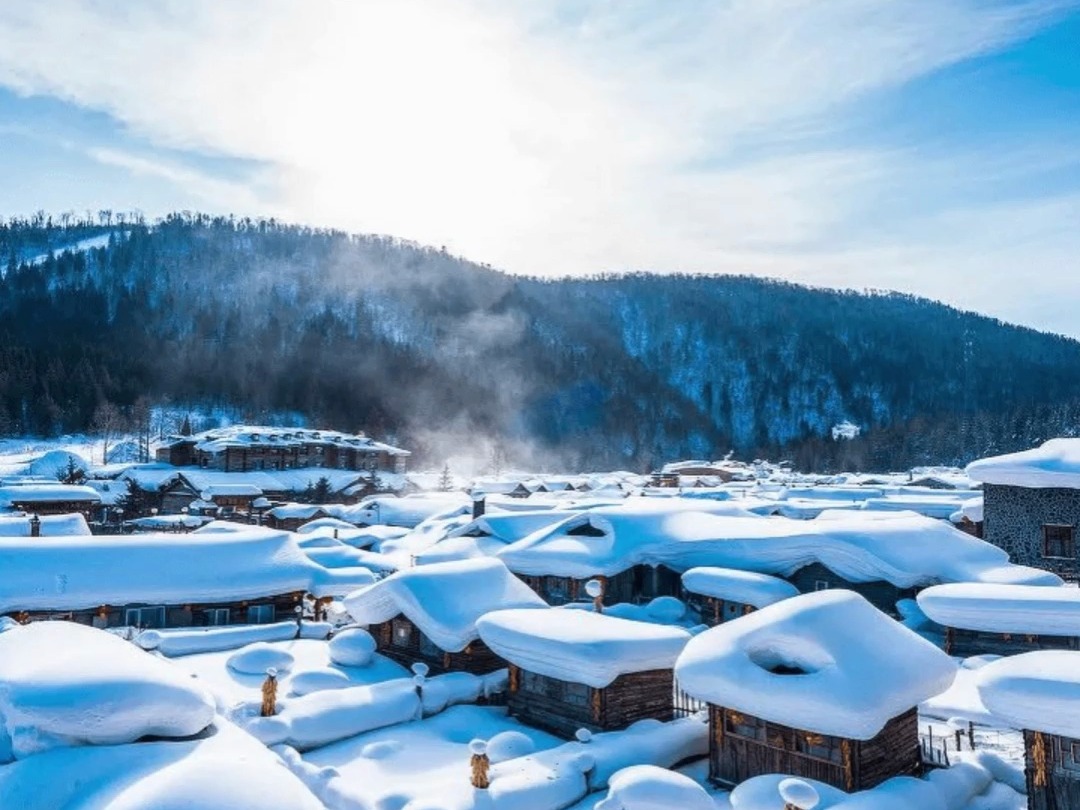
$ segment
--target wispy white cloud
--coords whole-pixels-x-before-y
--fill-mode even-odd
[[[556,274],[639,268],[781,275],[808,283],[897,287],[956,300],[958,292],[976,308],[993,309],[1002,302],[973,268],[1054,264],[1072,237],[1061,227],[1072,214],[1069,201],[1013,200],[1000,187],[1047,162],[1039,149],[970,157],[949,147],[934,153],[883,142],[848,146],[842,137],[860,100],[1029,36],[1076,4],[1057,0],[793,0],[536,2],[532,0],[263,0],[200,0],[130,4],[43,0],[0,5],[0,83],[25,94],[46,94],[111,114],[148,145],[251,160],[263,168],[243,183],[145,153],[97,148],[95,159],[174,184],[216,205],[419,239],[517,272]],[[982,206],[964,199],[991,169],[1005,178]],[[1027,218],[1047,225],[1034,239],[1013,227]],[[1016,296],[1002,316],[1034,320]],[[957,287],[946,291],[942,273],[954,275]]]

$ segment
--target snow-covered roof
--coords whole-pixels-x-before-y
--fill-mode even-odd
[[[871,739],[893,718],[948,688],[955,677],[956,664],[938,648],[880,611],[859,595],[846,590],[829,590],[796,596],[706,631],[693,639],[679,658],[675,673],[682,689],[695,698],[799,729],[854,739]]]
[[[292,448],[310,444],[342,448],[385,452],[391,455],[409,456],[410,452],[374,440],[362,434],[351,434],[333,430],[264,426],[235,425],[208,430],[187,437],[181,436],[170,437],[166,445],[173,445],[191,441],[200,451],[217,452],[236,447],[259,447]]]
[[[126,483],[121,481],[93,479],[89,479],[83,484],[97,492],[102,505],[109,506],[115,506],[126,497],[128,490]]]
[[[903,588],[962,581],[1010,582],[1024,584],[1060,584],[1060,579],[1049,572],[1011,564],[1005,551],[939,521],[911,513],[831,510],[810,521],[748,516],[740,510],[726,515],[723,511],[737,509],[738,502],[713,502],[679,498],[662,500],[636,499],[620,507],[595,509],[572,517],[505,547],[496,554],[512,570],[523,575],[551,575],[581,578],[616,574],[638,564],[663,565],[681,572],[697,566],[716,566],[787,576],[812,563],[820,563],[851,582],[886,581]]]
[[[317,516],[321,516],[330,514],[326,506],[310,504],[288,503],[273,508],[268,511],[267,515],[279,520],[293,519],[304,520],[309,520]]]
[[[8,486],[0,488],[0,506],[28,503],[82,502],[93,503],[99,503],[101,498],[97,491],[87,486],[56,483],[32,483],[14,486]]]
[[[1039,447],[1024,451],[976,460],[967,466],[966,473],[973,480],[995,485],[1008,485],[1031,488],[1080,488],[1080,438],[1060,438],[1047,441]]]
[[[964,501],[961,507],[962,516],[974,523],[979,523],[984,521],[984,500],[983,496],[980,496]]]
[[[0,612],[89,609],[100,605],[147,604],[178,604],[252,599],[302,590],[319,596],[344,594],[375,580],[372,572],[361,568],[329,570],[310,561],[291,534],[240,526],[237,531],[205,534],[141,534],[121,536],[56,537],[43,542],[37,538],[14,538],[0,542]]]
[[[75,512],[75,514],[39,516],[41,537],[69,536],[87,536],[91,534],[90,530],[83,515]],[[18,515],[8,516],[0,516],[0,537],[31,537],[30,515]]]
[[[161,490],[180,480],[184,481],[196,492],[200,493],[218,486],[245,485],[259,490],[259,494],[269,492],[304,492],[309,486],[313,486],[322,478],[326,478],[331,492],[341,492],[357,481],[363,474],[357,471],[314,467],[300,467],[283,470],[263,471],[229,472],[191,467],[178,467],[160,464],[147,464],[130,468],[121,474],[120,479],[131,480],[145,491]]]
[[[382,623],[402,613],[439,648],[451,652],[460,651],[477,638],[476,621],[487,612],[504,608],[546,608],[546,603],[493,557],[428,565],[402,570],[370,586],[350,594],[345,600],[346,609],[356,622],[367,625]]]
[[[216,497],[257,497],[263,495],[263,490],[253,484],[241,482],[234,483],[219,483],[211,484],[201,491],[200,495],[203,500],[209,501]]]
[[[1014,728],[1075,737],[1080,726],[1080,651],[1038,651],[1007,657],[991,662],[979,670],[976,677],[976,686],[983,704],[1005,725]]]
[[[480,636],[487,646],[504,659],[528,671],[565,681],[584,684],[596,688],[606,687],[621,675],[652,670],[671,669],[680,653],[691,637],[687,631],[677,627],[633,621],[594,612],[553,608],[546,610],[500,610],[487,614],[477,624]]]
[[[974,631],[1080,637],[1080,589],[1065,586],[1055,587],[976,583],[956,583],[936,586],[924,590],[917,595],[918,605],[930,619],[944,626]]]
[[[770,575],[732,569],[706,566],[690,569],[682,575],[682,583],[686,590],[693,593],[739,603],[752,605],[756,608],[761,608],[782,600],[798,595],[798,589],[787,581]]]

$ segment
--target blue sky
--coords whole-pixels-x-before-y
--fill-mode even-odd
[[[1080,13],[1072,0],[729,0],[560,2],[553,0],[304,0],[149,2],[122,6],[98,0],[0,4],[0,215],[91,209],[139,210],[151,217],[182,209],[261,215],[415,239],[518,273],[555,275],[634,270],[755,273],[817,285],[904,290],[1044,329],[1080,336]]]

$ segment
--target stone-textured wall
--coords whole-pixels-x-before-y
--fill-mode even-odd
[[[1080,490],[1057,488],[1040,489],[986,484],[984,488],[984,539],[1008,552],[1013,562],[1051,570],[1069,579],[1076,579],[1078,569],[1077,560],[1067,561],[1043,558],[1043,525],[1050,524],[1080,526]]]

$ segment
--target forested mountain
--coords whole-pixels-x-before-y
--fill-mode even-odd
[[[1024,447],[1043,437],[1076,433],[1080,412],[1080,344],[908,296],[816,290],[757,278],[641,275],[553,281],[515,278],[435,250],[385,237],[357,236],[259,221],[175,215],[153,225],[103,214],[94,219],[36,217],[0,225],[0,434],[49,434],[88,429],[102,402],[130,409],[138,398],[196,406],[238,405],[254,420],[272,413],[299,413],[313,423],[385,436],[411,447],[427,462],[496,440],[521,464],[573,467],[627,466],[641,469],[675,457],[764,456],[790,458],[803,468],[897,468],[916,463],[957,463],[985,453]],[[864,428],[858,440],[834,442],[829,429],[845,419]]]

